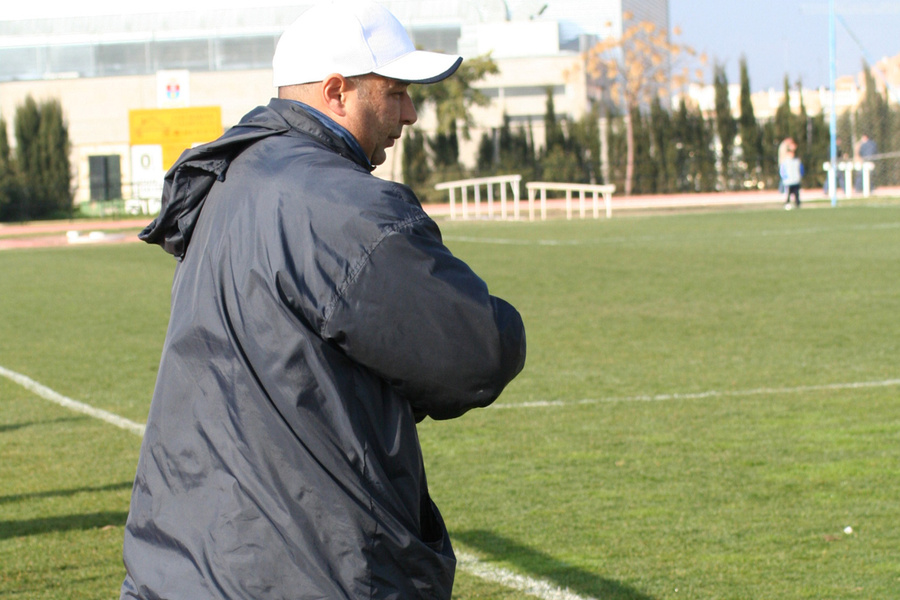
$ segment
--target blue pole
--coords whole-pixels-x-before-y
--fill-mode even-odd
[[[837,206],[837,192],[836,188],[837,178],[837,142],[836,95],[836,37],[835,14],[835,0],[829,0],[829,60],[830,72],[829,76],[831,93],[830,130],[830,161],[831,167],[828,174],[830,199],[832,207]]]

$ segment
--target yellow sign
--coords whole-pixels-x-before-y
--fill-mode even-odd
[[[177,159],[183,151],[197,144],[209,142],[219,137],[222,133],[221,108],[217,106],[200,107],[160,109],[138,109],[129,111],[130,145],[162,145],[164,169],[168,169]]]

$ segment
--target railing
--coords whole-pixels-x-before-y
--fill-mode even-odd
[[[501,176],[477,178],[440,183],[434,186],[438,190],[449,190],[450,206],[450,219],[456,219],[456,191],[461,190],[461,210],[463,219],[469,219],[468,194],[469,188],[474,188],[474,210],[476,219],[481,216],[481,188],[486,186],[487,198],[487,214],[488,218],[494,218],[494,185],[500,184],[500,218],[508,219],[507,192],[506,184],[509,184],[513,195],[513,210],[515,219],[519,219],[520,207],[520,198],[519,185],[522,175]]]
[[[834,178],[836,186],[837,174],[842,171],[844,175],[844,192],[846,197],[852,197],[854,189],[854,172],[861,172],[861,190],[863,197],[869,197],[871,192],[871,173],[875,167],[874,162],[862,162],[842,161],[837,164],[837,171],[832,174],[830,162],[823,163],[823,168],[828,174],[829,190]]]
[[[525,184],[528,192],[529,212],[530,221],[535,219],[534,204],[536,193],[540,191],[540,199],[541,219],[545,220],[547,216],[547,191],[566,191],[566,211],[567,219],[572,219],[572,200],[573,192],[579,192],[579,210],[581,218],[586,218],[586,193],[592,194],[593,212],[593,218],[599,218],[599,196],[602,195],[604,202],[606,218],[611,218],[612,214],[611,197],[615,190],[615,185],[578,184],[547,182],[530,182]]]

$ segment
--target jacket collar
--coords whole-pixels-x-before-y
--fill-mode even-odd
[[[362,148],[358,141],[351,132],[328,116],[320,111],[304,103],[292,100],[330,131],[336,135],[347,144],[367,168],[374,169],[374,167]]]
[[[355,139],[349,131],[320,112],[299,102],[284,99],[274,98],[269,102],[268,107],[276,112],[294,129],[311,136],[326,144],[334,151],[371,172],[375,169]]]

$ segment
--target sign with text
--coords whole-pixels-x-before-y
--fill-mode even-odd
[[[212,141],[222,135],[221,107],[217,106],[161,109],[137,109],[129,111],[130,145],[161,145],[163,168],[168,169],[177,159],[183,151],[196,145]]]

